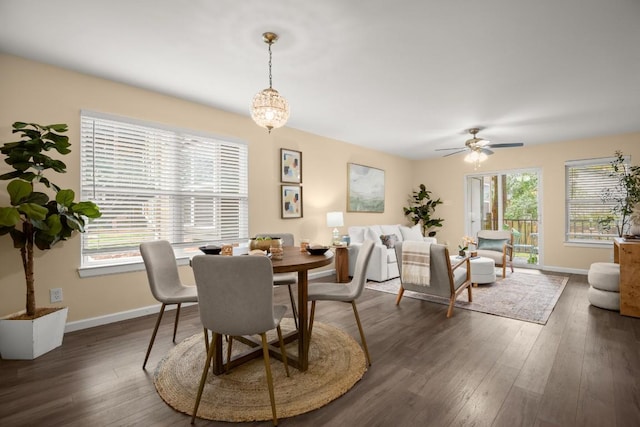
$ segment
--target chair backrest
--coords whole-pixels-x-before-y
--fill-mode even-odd
[[[431,244],[430,251],[430,264],[431,286],[453,287],[453,278],[451,270],[451,263],[446,245],[438,244]]]
[[[273,277],[271,261],[266,257],[260,256],[237,256],[231,257],[198,255],[191,259],[199,298],[200,319],[204,327],[221,334],[230,335],[247,335],[265,332],[276,327],[273,310]]]
[[[353,300],[357,299],[361,294],[365,286],[367,269],[370,261],[375,243],[373,240],[365,240],[359,250],[355,265],[354,273],[351,282],[345,285],[349,287],[349,293]]]
[[[425,242],[424,245],[429,244],[429,286],[417,285],[406,281],[402,274],[402,266],[399,264],[400,276],[401,282],[405,288],[413,291],[439,295],[449,295],[453,284],[453,274],[451,268],[451,264],[448,251],[446,245]],[[400,264],[402,259],[402,250],[403,242],[399,242],[395,244],[396,257]]]
[[[175,254],[171,245],[168,241],[162,240],[141,243],[139,248],[144,262],[151,291],[155,299],[163,303],[174,294],[176,289],[182,286],[179,276]]]
[[[513,245],[513,234],[511,230],[480,230],[477,234],[478,239],[477,244],[477,249],[490,250],[501,252],[503,251],[503,247],[505,242]]]
[[[277,237],[281,239],[283,247],[284,246],[294,246],[294,235],[291,233],[260,233],[255,236],[256,237]]]

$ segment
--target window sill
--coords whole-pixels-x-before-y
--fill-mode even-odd
[[[612,248],[613,244],[613,241],[591,242],[566,241],[565,241],[563,246],[570,247],[578,247],[598,249],[605,249]]]
[[[95,277],[100,276],[133,272],[144,271],[145,267],[143,261],[133,262],[124,264],[93,266],[78,268],[78,273],[81,278]],[[189,257],[177,258],[177,265],[180,266],[189,265],[190,259]]]

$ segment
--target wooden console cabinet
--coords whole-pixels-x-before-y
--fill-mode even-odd
[[[614,262],[620,264],[620,313],[627,316],[640,317],[640,241],[626,241],[621,238],[614,239]]]

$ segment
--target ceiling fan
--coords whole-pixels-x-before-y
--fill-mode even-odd
[[[489,148],[499,148],[520,147],[524,145],[523,143],[495,143],[493,144],[488,140],[478,137],[477,133],[482,129],[478,128],[471,128],[466,131],[473,136],[465,142],[465,147],[450,148],[436,149],[436,151],[446,151],[455,150],[454,152],[446,154],[445,157],[467,151],[469,152],[465,160],[472,162],[483,161],[489,155],[495,153]]]

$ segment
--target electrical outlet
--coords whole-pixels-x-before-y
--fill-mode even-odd
[[[63,292],[61,288],[52,288],[54,289],[50,289],[50,301],[51,303],[62,302],[63,300]]]

